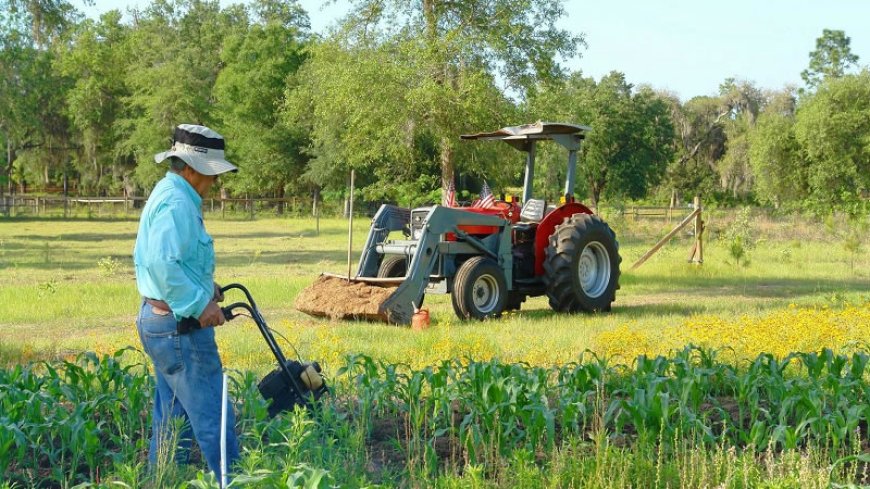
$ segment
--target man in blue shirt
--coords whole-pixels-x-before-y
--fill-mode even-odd
[[[133,256],[138,290],[143,298],[137,320],[137,328],[143,346],[153,363],[156,383],[153,411],[153,427],[149,456],[150,463],[166,462],[174,456],[180,464],[188,461],[191,433],[196,439],[208,466],[220,480],[222,388],[222,367],[215,340],[214,327],[224,323],[225,319],[218,304],[223,298],[214,279],[215,257],[212,239],[205,230],[201,210],[202,201],[220,174],[238,169],[224,159],[224,138],[205,126],[182,124],[175,129],[172,149],[155,155],[156,163],[170,160],[170,168],[165,177],[155,186],[142,212]],[[227,403],[226,444],[227,468],[239,457],[232,407]],[[172,428],[180,419],[184,426],[180,433]]]

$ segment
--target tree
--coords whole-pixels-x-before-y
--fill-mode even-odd
[[[341,51],[379,62],[374,68],[380,73],[361,91],[355,91],[338,103],[334,97],[317,98],[317,103],[330,107],[314,110],[320,113],[346,114],[340,122],[350,140],[341,142],[370,156],[374,150],[367,151],[353,142],[358,135],[380,133],[377,143],[397,148],[391,141],[408,143],[402,151],[413,154],[413,145],[432,143],[441,178],[442,198],[456,171],[455,161],[460,152],[477,150],[477,145],[457,146],[458,134],[483,127],[501,127],[511,106],[494,82],[497,74],[521,97],[541,78],[552,78],[562,74],[557,57],[573,55],[582,39],[556,27],[556,23],[564,12],[560,0],[491,1],[439,2],[432,0],[356,0],[342,30],[337,31],[324,49],[342,59]],[[309,74],[319,81],[344,80],[351,86],[359,86],[357,80],[346,80],[348,66],[314,54]],[[492,162],[478,160],[464,169],[474,173],[485,173],[496,165]],[[313,128],[314,147],[324,151],[324,130]],[[359,160],[360,156],[331,144],[331,149],[349,159]],[[347,88],[333,81],[330,85],[335,93],[349,94]],[[393,110],[393,118],[375,118],[376,113]],[[367,70],[363,69],[361,77],[368,80]],[[386,162],[370,162],[375,168]]]
[[[60,73],[74,81],[65,98],[66,112],[74,130],[81,149],[77,151],[74,163],[80,179],[80,187],[86,191],[118,191],[124,173],[121,168],[124,162],[116,157],[116,143],[120,135],[115,124],[117,120],[123,113],[123,101],[127,93],[125,75],[130,57],[128,39],[129,27],[122,24],[120,11],[112,10],[102,15],[98,23],[88,19],[76,27],[68,42],[60,49],[56,64]]]
[[[823,35],[816,40],[816,49],[809,53],[810,59],[809,67],[801,73],[801,77],[809,88],[815,88],[824,80],[830,78],[839,78],[845,75],[848,70],[857,65],[859,57],[851,52],[850,39],[842,30],[823,29]]]
[[[297,181],[302,172],[305,160],[301,151],[306,143],[307,134],[299,127],[283,124],[279,115],[283,105],[286,86],[295,85],[294,76],[305,59],[304,52],[308,26],[308,17],[296,3],[261,0],[252,5],[258,20],[245,29],[228,36],[224,41],[221,56],[223,67],[215,82],[214,92],[216,103],[215,115],[229,140],[228,156],[243,170],[226,185],[239,191],[259,193],[272,190],[278,197],[283,197],[286,189]]]
[[[63,36],[67,29],[77,21],[78,15],[71,4],[63,0],[27,1],[19,0],[2,0],[0,4],[0,128],[6,143],[6,180],[10,190],[16,179],[23,188],[27,184],[23,177],[29,174],[48,181],[51,166],[64,159],[63,153],[70,147],[68,124],[62,110],[63,97],[70,84],[68,79],[57,75],[52,68],[54,57],[53,47]],[[18,159],[29,152],[24,161]],[[37,163],[42,168],[34,168]]]
[[[160,177],[164,169],[154,165],[152,157],[156,150],[165,149],[173,129],[178,123],[194,123],[215,126],[213,88],[221,67],[220,53],[224,38],[238,29],[244,29],[249,23],[244,7],[236,5],[222,10],[217,2],[190,0],[155,0],[142,12],[134,12],[133,28],[129,40],[130,61],[126,79],[130,94],[125,99],[126,116],[119,121],[120,132],[124,135],[118,147],[119,157],[136,162],[135,179],[140,186],[149,187]]]
[[[679,193],[693,195],[714,193],[718,188],[717,162],[725,153],[727,140],[722,122],[730,112],[730,108],[724,107],[719,97],[697,96],[682,104],[677,97],[666,97],[671,109],[670,113],[675,127],[675,157],[666,170],[665,180],[668,187]]]
[[[782,205],[795,205],[807,196],[806,169],[795,134],[794,106],[795,102],[794,90],[787,89],[771,95],[771,101],[758,117],[757,123],[749,138],[749,159],[755,181],[755,192],[761,202],[771,204],[778,208]]]
[[[541,119],[565,121],[589,125],[593,128],[581,147],[577,174],[587,183],[593,205],[597,205],[602,196],[638,198],[644,197],[650,188],[658,183],[673,155],[672,137],[674,132],[666,103],[648,88],[636,89],[626,81],[622,73],[612,72],[596,83],[592,78],[585,78],[579,73],[574,74],[564,83],[547,86],[531,103],[531,113]],[[564,153],[558,159],[547,162],[548,166],[564,168]],[[550,170],[549,185],[552,186],[552,170]]]
[[[734,197],[746,196],[752,188],[753,180],[749,156],[749,138],[762,107],[766,102],[764,94],[751,82],[728,78],[720,87],[720,98],[724,107],[729,110],[728,115],[721,121],[726,139],[725,145],[726,149],[724,155],[716,163],[716,170],[719,176],[720,188]]]
[[[400,55],[393,45],[370,46],[366,45],[346,46],[335,40],[324,40],[309,47],[310,58],[298,76],[298,85],[289,88],[284,113],[285,122],[288,126],[305,127],[310,132],[311,142],[308,151],[310,159],[305,178],[316,185],[328,188],[340,189],[346,187],[346,178],[350,168],[357,169],[357,185],[361,187],[372,185],[382,176],[387,185],[396,185],[411,178],[411,169],[414,165],[414,126],[407,122],[413,120],[407,101],[409,67],[398,61]]]
[[[726,192],[736,198],[747,196],[752,189],[752,174],[748,156],[749,148],[748,137],[752,130],[759,113],[766,101],[763,93],[750,82],[729,78],[719,86],[719,95],[715,97],[695,97],[682,105],[676,97],[668,97],[676,129],[677,158],[668,166],[666,182],[671,188],[679,192],[703,193],[708,195]]]
[[[870,120],[870,71],[865,70],[857,75],[847,75],[837,79],[829,79],[820,85],[818,91],[802,104],[797,111],[795,127],[795,137],[807,159],[806,177],[812,203],[819,210],[843,209],[850,211],[860,205],[861,195],[870,189]]]

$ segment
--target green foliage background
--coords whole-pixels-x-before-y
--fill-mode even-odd
[[[442,200],[448,184],[453,181],[462,195],[473,198],[485,180],[499,193],[513,193],[522,183],[523,157],[505,145],[459,142],[458,135],[543,120],[583,124],[593,127],[581,152],[577,195],[592,202],[689,200],[700,193],[706,202],[753,204],[817,212],[866,213],[870,188],[870,75],[850,48],[850,38],[842,31],[824,29],[802,75],[807,86],[765,90],[737,77],[723,80],[717,95],[681,99],[614,71],[598,80],[564,69],[563,63],[582,54],[584,35],[556,26],[564,14],[563,0],[434,2],[351,0],[349,15],[325,34],[312,33],[307,14],[296,1],[259,0],[223,7],[217,1],[155,0],[137,10],[107,12],[98,19],[87,19],[67,0],[0,0],[0,179],[0,192],[60,191],[65,184],[73,195],[145,195],[164,170],[152,163],[151,155],[166,148],[173,127],[182,122],[206,124],[227,136],[229,156],[243,171],[223,179],[217,192],[226,197],[341,198],[353,168],[364,199],[414,205]],[[552,200],[561,194],[565,155],[542,147],[535,194]]]

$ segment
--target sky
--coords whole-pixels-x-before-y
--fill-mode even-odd
[[[755,82],[759,88],[780,89],[787,85],[802,86],[800,72],[808,66],[809,54],[825,28],[843,30],[851,39],[851,51],[859,57],[859,66],[870,66],[870,0],[718,0],[607,0],[601,1],[565,0],[566,16],[558,22],[560,27],[584,35],[587,44],[579,58],[565,61],[565,67],[598,78],[614,70],[623,72],[630,83],[671,91],[685,100],[698,95],[716,95],[720,84],[729,77]],[[309,15],[313,32],[323,33],[348,12],[348,2],[340,0],[324,7],[322,0],[299,0]],[[148,5],[148,0],[97,0],[93,6],[82,6],[82,0],[76,0],[79,8],[92,18],[115,7],[124,11],[129,7]],[[221,0],[222,6],[238,2]]]

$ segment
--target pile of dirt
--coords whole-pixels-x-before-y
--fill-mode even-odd
[[[296,309],[312,316],[327,317],[334,319],[359,319],[387,321],[386,314],[380,311],[380,306],[395,290],[397,286],[381,286],[345,280],[341,278],[322,275],[313,284],[302,291],[297,297],[295,303]]]

